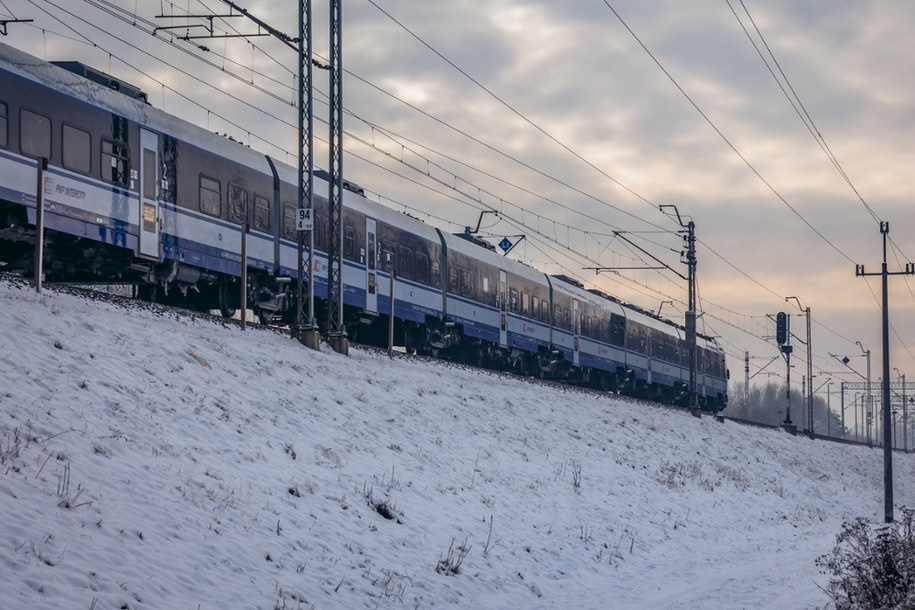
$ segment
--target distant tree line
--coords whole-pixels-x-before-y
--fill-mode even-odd
[[[747,396],[742,384],[732,384],[729,390],[729,403],[723,414],[729,417],[775,426],[783,424],[788,410],[788,401],[785,384],[773,384],[751,387]],[[828,409],[826,397],[814,395],[813,405],[814,421],[814,432],[819,435],[842,436],[842,422],[839,414],[838,393],[832,396],[834,413]],[[800,432],[807,429],[807,399],[796,388],[792,388],[790,412],[792,422]],[[853,424],[846,420],[846,435],[852,432]]]

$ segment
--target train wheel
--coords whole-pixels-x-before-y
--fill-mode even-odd
[[[258,320],[261,325],[270,325],[273,321],[273,314],[259,307],[255,309]]]
[[[404,330],[403,334],[404,338],[404,344],[406,353],[412,355],[416,354],[415,335],[414,337],[415,332],[412,326],[408,324],[404,324]]]
[[[230,287],[235,282],[225,277],[219,279],[218,290],[218,298],[219,310],[222,316],[226,318],[230,318],[234,317],[236,313],[235,302],[237,299],[232,298],[232,291]]]

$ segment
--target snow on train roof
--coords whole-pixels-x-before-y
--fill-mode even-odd
[[[550,279],[554,289],[572,296],[580,301],[585,302],[605,310],[609,310],[620,315],[628,315],[630,311],[617,301],[593,293],[583,288],[570,284],[553,275]]]
[[[150,105],[113,90],[5,44],[0,43],[0,68],[20,77],[73,97],[88,104],[119,115],[159,132],[180,137],[181,141],[208,150],[218,150],[219,154],[237,163],[260,171],[270,173],[264,155],[226,138],[210,132],[194,124],[166,113]]]
[[[449,251],[462,253],[473,257],[525,279],[539,284],[546,285],[547,281],[543,272],[520,262],[487,249],[457,235],[449,233],[443,231]]]
[[[551,280],[555,288],[578,299],[605,309],[609,309],[626,317],[626,318],[640,323],[646,326],[669,334],[673,333],[682,335],[683,331],[678,325],[652,316],[642,312],[632,307],[601,296],[579,287],[568,283],[559,278],[553,277]]]
[[[674,332],[681,336],[685,336],[684,332],[680,327],[647,314],[631,308],[626,308],[626,314],[628,319],[638,322],[650,328],[658,330],[668,334]]]

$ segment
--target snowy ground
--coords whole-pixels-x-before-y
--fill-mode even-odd
[[[416,608],[813,608],[828,603],[814,559],[831,549],[842,522],[859,516],[880,522],[883,512],[882,451],[823,442],[570,391],[559,391],[520,380],[354,349],[349,357],[309,351],[284,335],[109,304],[0,282],[0,372],[4,381],[0,393],[0,605],[5,608]],[[915,505],[914,456],[895,454],[897,505]]]

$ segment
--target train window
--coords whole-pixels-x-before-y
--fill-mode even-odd
[[[387,243],[379,241],[379,246],[381,258],[381,270],[387,272],[394,270],[395,260],[395,252],[392,246]]]
[[[350,224],[345,224],[344,229],[344,245],[343,243],[344,250],[343,255],[345,259],[352,260],[356,260],[355,233],[354,227]]]
[[[285,238],[297,241],[298,237],[297,224],[296,219],[297,211],[293,203],[287,202],[283,202],[283,216],[282,233]]]
[[[437,287],[441,286],[441,281],[440,262],[438,258],[433,258],[431,261],[431,277],[432,285]]]
[[[8,108],[6,102],[0,102],[0,146],[6,147],[8,144]]]
[[[254,230],[265,231],[269,232],[271,227],[270,218],[270,200],[263,196],[256,195],[254,201]]]
[[[528,293],[522,291],[521,296],[521,312],[524,314],[529,314],[530,310],[530,297]]]
[[[144,189],[143,196],[148,199],[156,199],[158,194],[156,186],[157,170],[156,164],[157,160],[157,155],[155,151],[150,149],[143,149],[143,156],[144,172],[143,181]]]
[[[541,317],[541,303],[539,297],[535,296],[532,296],[531,307],[531,313],[532,317],[537,318]]]
[[[645,326],[637,322],[628,322],[628,334],[629,334],[626,347],[639,353],[643,354],[647,354],[647,330]]]
[[[325,222],[322,214],[318,213],[317,208],[313,213],[314,216],[313,221],[314,226],[313,233],[313,241],[315,250],[326,251],[325,234]]]
[[[424,253],[421,252],[416,254],[414,269],[415,279],[420,282],[426,284],[429,282],[429,268],[430,264],[429,257]]]
[[[91,137],[89,133],[77,128],[64,124],[62,128],[62,158],[63,166],[68,169],[86,174],[91,173]]]
[[[244,223],[247,221],[248,192],[241,187],[230,183],[228,195],[228,219],[233,222]]]
[[[460,272],[461,278],[461,294],[469,297],[473,296],[473,285],[471,273],[467,270],[462,269]]]
[[[175,138],[163,135],[161,140],[162,144],[162,149],[160,175],[160,198],[164,201],[174,204],[177,198],[177,146]]]
[[[20,121],[20,149],[23,154],[37,158],[41,157],[50,158],[51,154],[51,123],[50,118],[21,108]]]
[[[201,212],[209,215],[218,217],[221,213],[221,182],[199,175],[199,208]]]
[[[413,251],[403,246],[398,246],[398,253],[396,272],[404,278],[413,279]]]
[[[511,312],[517,312],[519,307],[519,291],[514,288],[510,288],[509,293],[509,307]]]
[[[102,178],[125,187],[129,180],[129,150],[126,144],[105,139],[101,140],[101,172]]]

